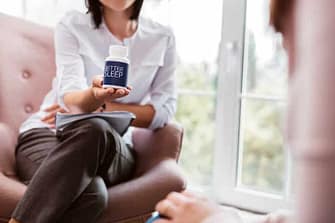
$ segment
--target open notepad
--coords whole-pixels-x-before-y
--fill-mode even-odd
[[[105,120],[122,136],[127,130],[131,123],[135,118],[135,115],[132,113],[124,111],[114,111],[112,112],[93,113],[75,114],[61,113],[57,113],[56,118],[56,128],[57,130],[61,130],[71,123],[82,120],[92,118],[100,118]]]

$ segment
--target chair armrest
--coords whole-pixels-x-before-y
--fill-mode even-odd
[[[26,189],[26,186],[18,181],[16,177],[15,170],[15,157],[14,153],[15,145],[16,139],[15,141],[16,136],[13,130],[4,123],[0,123],[0,220],[9,218],[16,205],[23,195]]]
[[[4,218],[5,219],[9,219],[17,204],[22,197],[25,192],[26,188],[26,186],[18,181],[14,179],[12,179],[0,173],[0,219]]]
[[[109,223],[124,220],[125,217],[130,218],[138,216],[152,212],[157,202],[164,198],[169,193],[172,191],[177,191],[179,192],[185,189],[186,185],[182,172],[176,163],[174,159],[167,159],[159,163],[153,168],[146,172],[142,176],[112,187],[108,189],[109,198],[108,201],[108,207],[98,223]],[[130,212],[133,216],[128,216]]]
[[[136,171],[135,176],[140,176],[163,160],[168,159],[173,159],[176,161],[178,160],[180,153],[182,144],[183,132],[183,128],[178,124],[172,123],[168,123],[165,127],[158,129],[154,131],[146,129],[142,129],[138,128],[133,132],[133,138],[134,148],[137,154],[136,161]]]
[[[16,175],[15,172],[15,154],[16,135],[13,130],[9,126],[5,124],[0,122],[0,173],[2,173],[5,175]]]

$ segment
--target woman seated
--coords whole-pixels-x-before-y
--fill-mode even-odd
[[[88,13],[70,12],[58,24],[55,31],[55,46],[57,73],[52,89],[46,96],[39,112],[33,115],[22,124],[15,153],[19,178],[28,185],[27,190],[13,213],[10,222],[33,223],[74,222],[95,223],[107,204],[107,188],[131,178],[136,160],[131,140],[131,130],[122,137],[103,119],[93,118],[72,123],[61,131],[54,131],[55,112],[87,113],[104,110],[111,111],[120,110],[132,112],[136,115],[133,126],[154,129],[162,127],[173,117],[176,109],[176,96],[174,72],[176,65],[176,55],[175,40],[171,30],[150,20],[139,17],[143,0],[87,0]],[[123,45],[128,47],[131,64],[128,81],[133,88],[124,89],[102,88],[102,77],[94,75],[103,73],[105,59],[110,45]]]

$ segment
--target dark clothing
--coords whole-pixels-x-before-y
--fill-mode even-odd
[[[128,179],[132,176],[135,163],[132,149],[126,145],[120,135],[103,119],[93,118],[73,123],[61,131],[53,132],[47,128],[38,128],[22,133],[19,137],[16,149],[16,164],[19,177],[28,187],[24,196],[17,206],[12,217],[22,223],[58,223],[95,222],[101,213],[106,208],[108,197],[107,188]]]

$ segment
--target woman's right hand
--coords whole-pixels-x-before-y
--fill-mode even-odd
[[[110,102],[114,100],[115,99],[123,97],[128,95],[130,92],[132,88],[128,86],[126,89],[107,88],[103,88],[103,77],[100,75],[96,75],[98,76],[95,76],[92,82],[92,86],[93,94],[96,99],[100,101],[108,101]]]
[[[58,112],[63,113],[67,113],[67,111],[58,104],[56,103],[44,109],[43,111],[47,113],[44,117],[41,118],[41,121],[47,124],[52,128],[55,128],[55,125],[56,115]]]

